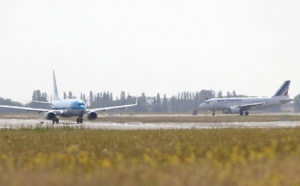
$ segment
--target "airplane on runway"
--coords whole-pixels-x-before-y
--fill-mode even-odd
[[[95,120],[98,116],[97,112],[109,110],[114,109],[119,109],[128,107],[132,107],[137,105],[138,97],[135,104],[123,105],[116,106],[106,107],[91,109],[87,109],[86,106],[85,102],[83,100],[75,99],[60,99],[58,95],[58,91],[56,81],[55,72],[53,71],[54,93],[54,101],[52,102],[44,102],[36,101],[39,103],[45,103],[50,104],[52,108],[51,110],[47,109],[32,108],[26,107],[11,106],[5,105],[0,105],[0,107],[5,108],[19,109],[29,111],[40,112],[38,113],[44,112],[45,114],[45,119],[53,121],[53,125],[55,123],[59,123],[59,118],[57,117],[73,117],[73,116],[77,117],[77,123],[82,123],[83,121],[83,117],[86,113],[89,120]]]
[[[221,98],[214,98],[206,100],[204,103],[200,104],[199,108],[202,110],[209,110],[213,112],[212,114],[213,116],[215,115],[215,111],[220,110],[224,112],[222,113],[233,114],[237,114],[244,115],[244,113],[247,117],[249,114],[248,110],[259,109],[273,107],[288,103],[292,101],[289,97],[288,93],[290,82],[289,80],[284,82],[277,92],[272,97],[268,98],[245,97]]]

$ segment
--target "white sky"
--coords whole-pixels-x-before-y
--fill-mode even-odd
[[[10,98],[17,101],[30,100],[34,90],[38,89],[52,96],[52,70],[56,71],[59,93],[70,90],[77,96],[82,92],[88,94],[90,90],[95,92],[110,91],[117,97],[122,90],[134,96],[143,92],[152,97],[158,93],[171,96],[183,91],[199,91],[203,89],[222,90],[224,95],[228,91],[235,91],[239,94],[262,96],[272,96],[284,80],[291,79],[290,96],[294,98],[300,91],[300,69],[300,0],[290,0],[184,0],[111,0],[107,1],[99,0],[54,0],[48,1],[26,0],[0,0],[0,7],[0,97]]]

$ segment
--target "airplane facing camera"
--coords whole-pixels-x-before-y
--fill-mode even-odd
[[[95,120],[98,116],[97,112],[109,110],[114,109],[118,109],[136,106],[138,98],[137,99],[135,104],[123,105],[107,107],[88,109],[86,108],[86,104],[83,100],[75,99],[60,99],[58,95],[58,91],[56,81],[55,73],[53,70],[54,95],[54,101],[52,102],[40,102],[38,101],[36,102],[50,104],[52,108],[53,109],[44,109],[36,108],[24,107],[12,106],[4,105],[0,105],[1,108],[9,108],[30,111],[39,112],[44,112],[45,114],[45,119],[50,120],[52,120],[53,124],[55,123],[59,123],[59,117],[77,117],[77,123],[83,123],[83,117],[86,113],[88,119],[91,120]]]

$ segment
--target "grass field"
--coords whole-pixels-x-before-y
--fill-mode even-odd
[[[0,130],[0,185],[140,185],[266,185],[300,185],[299,171],[300,147],[300,128],[260,129],[237,129],[181,130],[137,130],[131,131],[78,129],[66,128],[50,128],[42,129]]]

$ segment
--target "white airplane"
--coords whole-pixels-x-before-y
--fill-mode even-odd
[[[59,123],[59,116],[62,117],[69,117],[76,116],[77,118],[77,123],[82,123],[83,121],[83,117],[86,113],[89,120],[95,120],[98,116],[97,112],[109,110],[114,109],[118,109],[135,106],[137,105],[138,97],[135,104],[123,105],[107,107],[91,109],[86,109],[86,105],[84,101],[77,99],[60,99],[58,95],[58,91],[57,88],[55,74],[53,70],[54,93],[54,100],[52,103],[48,102],[41,102],[37,101],[37,102],[50,104],[52,108],[51,110],[47,109],[32,108],[26,107],[11,106],[5,105],[0,105],[0,107],[5,108],[19,109],[29,111],[40,112],[38,113],[44,112],[45,114],[45,119],[53,121],[53,125],[55,123]]]
[[[278,91],[272,97],[268,98],[246,97],[221,98],[213,98],[205,101],[204,103],[200,104],[199,108],[202,110],[209,110],[213,112],[212,114],[213,116],[215,115],[215,111],[220,110],[224,112],[222,113],[232,114],[249,115],[249,114],[248,110],[259,109],[273,107],[288,103],[292,101],[293,100],[289,98],[288,93],[290,83],[289,79],[288,81],[285,81]]]

